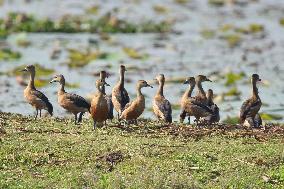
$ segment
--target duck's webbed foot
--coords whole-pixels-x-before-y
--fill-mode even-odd
[[[38,115],[38,109],[36,109],[36,116],[35,114],[34,120],[36,120]]]

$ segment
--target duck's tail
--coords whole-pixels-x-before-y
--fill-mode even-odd
[[[48,101],[46,103],[48,113],[52,116],[53,116],[53,108],[52,104]]]

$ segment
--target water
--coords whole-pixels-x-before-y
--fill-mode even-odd
[[[258,73],[267,85],[259,86],[260,96],[265,105],[261,108],[261,112],[284,115],[284,105],[283,101],[284,91],[282,82],[284,78],[284,66],[283,61],[284,37],[283,33],[284,27],[280,26],[278,21],[283,15],[284,3],[276,0],[264,0],[250,3],[246,6],[227,6],[219,8],[209,6],[206,0],[193,0],[183,6],[171,1],[158,0],[152,1],[127,0],[123,1],[98,1],[94,4],[100,4],[99,15],[118,6],[118,17],[133,21],[153,19],[157,21],[165,19],[170,20],[176,20],[173,30],[182,32],[179,34],[173,32],[161,37],[161,34],[116,34],[110,35],[112,42],[101,40],[98,35],[85,33],[75,34],[55,34],[51,33],[39,34],[27,33],[27,39],[33,44],[26,48],[18,47],[15,41],[18,34],[11,35],[6,41],[13,49],[22,53],[22,58],[16,61],[0,62],[1,71],[8,71],[19,65],[38,63],[48,68],[54,68],[57,73],[63,74],[68,82],[81,84],[79,88],[66,89],[82,96],[86,96],[95,91],[95,73],[105,69],[112,74],[108,81],[113,87],[118,79],[118,67],[122,60],[127,67],[136,67],[126,73],[127,82],[125,87],[129,91],[131,98],[135,98],[135,82],[140,79],[151,80],[159,73],[164,73],[167,78],[176,78],[192,76],[199,74],[210,75],[214,72],[245,72],[248,78],[252,73]],[[66,13],[80,15],[85,14],[85,9],[94,3],[87,1],[46,1],[31,1],[27,3],[15,0],[4,3],[1,8],[0,16],[4,16],[10,11],[20,11],[34,14],[39,17],[49,17],[56,20]],[[225,41],[218,38],[206,39],[199,32],[205,28],[216,29],[225,24],[232,24],[236,26],[244,27],[253,23],[262,24],[265,28],[265,38],[250,37],[250,35],[244,36],[245,40],[238,47],[230,48]],[[29,115],[34,113],[32,107],[23,100],[23,87],[17,83],[15,77],[0,75],[0,111],[13,112]],[[64,64],[68,57],[68,48],[85,49],[89,47],[93,49],[97,48],[89,43],[89,39],[95,39],[99,41],[99,49],[114,54],[114,57],[104,60],[96,60],[82,68],[70,69]],[[232,100],[217,102],[221,112],[221,120],[229,116],[236,116],[242,103],[250,94],[250,87],[246,79],[238,82],[237,87],[241,92],[240,100]],[[177,104],[183,92],[187,87],[180,83],[167,83],[165,87],[165,95],[172,104]],[[56,116],[66,116],[67,114],[57,103],[56,91],[58,87],[55,83],[38,89],[46,94],[54,106]],[[129,47],[139,49],[139,52],[149,54],[148,58],[144,60],[131,59],[123,52],[122,47]],[[224,80],[216,80],[215,82],[203,84],[205,89],[212,88],[217,95],[230,90],[224,84]],[[143,89],[147,102],[144,117],[153,117],[153,113],[150,111],[152,99],[157,89],[156,84],[154,89]],[[62,53],[59,59],[54,60],[50,59],[50,54],[55,45],[59,43]],[[155,5],[162,5],[168,8],[170,12],[163,14],[157,13],[151,9]],[[252,49],[256,47],[261,49],[262,53],[248,52],[246,61],[241,60],[246,49]],[[178,118],[180,110],[173,110],[174,118]],[[111,88],[107,88],[107,93],[111,93]],[[87,15],[95,18],[98,15]],[[212,79],[217,79],[213,74]]]

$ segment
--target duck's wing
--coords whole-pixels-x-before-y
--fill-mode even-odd
[[[128,93],[124,87],[122,91],[121,89],[121,101],[122,107],[125,107],[127,103],[128,104],[130,101],[130,99]]]
[[[51,116],[53,113],[53,107],[51,103],[50,103],[48,98],[41,92],[37,90],[32,90],[31,93],[31,95],[33,95],[37,97],[37,98],[41,100],[46,104],[47,108],[48,111]]]
[[[259,101],[261,100],[253,101],[249,99],[245,101],[242,105],[240,111],[240,118],[242,123],[246,118],[248,114],[249,115],[251,112],[258,111],[258,109],[259,109],[261,105],[261,101]]]
[[[172,110],[170,102],[166,99],[161,100],[163,101],[155,100],[155,104],[164,115],[164,116],[166,120],[166,121],[171,122],[172,122]]]
[[[76,105],[76,106],[84,108],[90,109],[90,103],[89,103],[82,97],[78,95],[74,94],[67,93],[66,96],[66,98]]]

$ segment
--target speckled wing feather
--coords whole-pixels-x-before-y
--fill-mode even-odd
[[[251,100],[247,100],[242,104],[240,112],[240,118],[242,123],[246,118],[248,114],[249,115],[252,111],[254,111],[255,108],[259,109],[259,107],[261,102],[262,101],[258,100],[254,102],[249,101]]]
[[[53,113],[53,108],[52,104],[51,104],[46,96],[41,92],[37,90],[32,90],[31,93],[31,95],[33,95],[40,99],[46,104],[47,108],[48,111],[51,116]]]
[[[82,97],[78,95],[74,94],[66,94],[66,98],[67,98],[75,104],[76,106],[88,109],[89,111],[90,107],[90,104]]]
[[[130,99],[128,94],[126,90],[123,88],[123,90],[121,92],[121,102],[120,100],[122,107],[123,110],[124,108],[126,105],[126,104],[130,102]]]
[[[155,101],[156,106],[157,106],[162,113],[163,113],[166,120],[166,121],[171,122],[172,122],[172,110],[170,102],[166,99],[165,99],[161,102],[160,102],[156,100]]]

